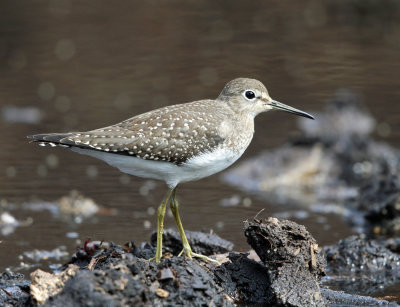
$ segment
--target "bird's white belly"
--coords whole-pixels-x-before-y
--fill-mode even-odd
[[[130,156],[121,155],[75,147],[69,148],[78,153],[88,155],[102,160],[112,166],[117,168],[121,171],[138,177],[156,179],[165,181],[170,188],[175,187],[178,183],[198,180],[205,177],[212,175],[221,171],[233,164],[243,153],[244,149],[239,152],[235,152],[225,149],[219,149],[196,156],[188,160],[185,164],[177,165],[167,162],[150,160],[146,160]]]
[[[184,182],[197,180],[214,174],[219,172],[225,169],[235,162],[243,153],[244,149],[239,152],[234,152],[230,150],[224,149],[216,149],[216,150],[202,154],[203,155],[196,156],[190,159],[183,165],[177,167],[181,169],[182,179],[177,182]]]

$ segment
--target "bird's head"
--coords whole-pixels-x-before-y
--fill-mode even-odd
[[[217,99],[228,103],[235,112],[241,113],[245,113],[253,117],[254,117],[260,113],[275,109],[285,111],[297,115],[309,118],[314,119],[312,115],[279,102],[271,98],[265,86],[259,80],[244,78],[238,78],[227,83]]]

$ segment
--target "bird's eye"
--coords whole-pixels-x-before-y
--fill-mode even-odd
[[[246,90],[244,93],[245,98],[249,100],[252,100],[256,98],[256,96],[254,92],[250,90]]]

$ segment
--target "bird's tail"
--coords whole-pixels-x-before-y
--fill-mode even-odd
[[[31,135],[27,136],[27,138],[32,140],[31,142],[37,143],[41,146],[45,146],[48,145],[53,147],[57,146],[68,147],[75,144],[67,138],[73,135],[72,133],[47,133],[45,134],[41,134]]]

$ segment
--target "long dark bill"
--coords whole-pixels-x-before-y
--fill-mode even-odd
[[[270,100],[272,101],[268,104],[274,109],[285,111],[296,115],[297,115],[305,117],[310,119],[314,119],[315,118],[311,115],[305,112],[300,110],[284,104],[274,100]]]

